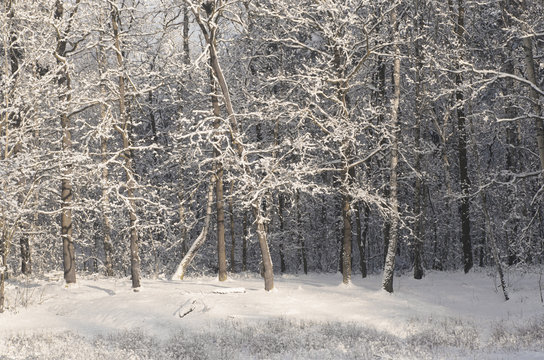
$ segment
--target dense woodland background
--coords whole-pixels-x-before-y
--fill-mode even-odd
[[[78,272],[95,272],[111,276],[131,276],[136,289],[141,276],[173,275],[195,239],[206,240],[189,266],[196,272],[218,272],[221,280],[231,271],[263,271],[267,289],[273,287],[273,273],[342,272],[344,283],[352,276],[384,271],[384,289],[394,269],[422,277],[426,269],[448,270],[493,265],[527,267],[544,261],[543,183],[544,153],[544,3],[539,0],[500,0],[480,2],[463,0],[213,0],[2,0],[0,4],[0,298],[8,274],[35,274],[64,269],[66,283],[75,282]]]

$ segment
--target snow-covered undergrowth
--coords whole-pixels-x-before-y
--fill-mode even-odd
[[[307,276],[286,276],[276,279],[277,290],[268,294],[262,288],[261,279],[250,274],[237,275],[223,284],[210,277],[189,278],[182,282],[174,282],[162,279],[144,281],[142,292],[131,292],[129,279],[80,278],[76,287],[66,288],[60,279],[10,281],[7,291],[12,305],[9,311],[0,315],[0,359],[240,359],[473,359],[544,359],[544,307],[539,298],[538,275],[512,272],[508,276],[512,300],[505,302],[497,290],[493,277],[482,271],[466,275],[459,273],[431,273],[421,282],[407,276],[395,277],[395,294],[388,294],[379,290],[380,277],[354,278],[351,286],[340,285],[341,278],[334,274],[314,274]]]
[[[474,325],[449,320],[432,323],[404,339],[353,323],[299,321],[280,318],[250,324],[229,320],[217,323],[215,329],[206,328],[199,331],[176,331],[164,339],[157,338],[140,329],[127,330],[103,336],[87,337],[70,332],[13,335],[3,341],[3,354],[0,359],[22,359],[37,358],[81,360],[106,359],[271,359],[430,359],[482,358],[505,359],[511,358],[538,359],[543,357],[544,343],[542,339],[543,319],[538,323],[539,329],[533,329],[529,332],[516,330],[508,334],[507,344],[503,335],[485,344],[481,340]]]

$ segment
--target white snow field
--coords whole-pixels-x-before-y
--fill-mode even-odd
[[[228,281],[222,283],[211,277],[188,277],[183,282],[163,279],[143,280],[143,288],[138,292],[131,291],[129,279],[110,279],[93,276],[79,276],[77,285],[66,289],[60,273],[37,279],[11,279],[6,289],[9,310],[0,315],[0,359],[295,359],[544,359],[544,305],[541,300],[539,269],[532,272],[507,271],[511,300],[505,303],[493,275],[482,270],[466,275],[460,272],[429,272],[423,280],[413,280],[409,274],[395,277],[393,295],[380,290],[380,275],[372,275],[365,279],[354,275],[350,286],[342,285],[340,274],[318,274],[276,277],[274,292],[264,292],[262,278],[252,274],[232,275]]]

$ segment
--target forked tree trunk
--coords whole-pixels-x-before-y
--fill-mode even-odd
[[[382,283],[382,288],[389,293],[393,293],[393,279],[395,264],[395,259],[397,248],[399,215],[397,194],[398,192],[397,171],[398,157],[398,151],[400,131],[398,115],[400,100],[400,50],[398,44],[400,39],[398,31],[397,11],[395,8],[391,13],[391,22],[394,35],[394,57],[393,76],[394,90],[391,113],[391,125],[392,131],[391,138],[392,144],[391,148],[390,183],[390,203],[391,219],[390,238],[386,256],[383,278]]]
[[[201,9],[188,1],[190,0],[185,0],[185,3],[190,6],[196,22],[200,28],[208,47],[210,64],[214,76],[221,91],[222,98],[227,112],[230,130],[231,140],[241,160],[245,162],[243,150],[243,147],[238,138],[238,126],[227,83],[220,65],[216,47],[216,36],[218,28],[217,23],[219,12],[212,8],[210,12],[206,14],[207,18],[206,20],[201,17]],[[263,258],[263,264],[265,267],[265,289],[269,290],[273,288],[273,277],[272,264],[266,238],[266,230],[264,220],[260,213],[260,208],[254,212],[259,215],[256,219],[257,232]],[[222,1],[218,1],[217,7],[222,9]]]

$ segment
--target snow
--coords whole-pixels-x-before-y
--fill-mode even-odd
[[[360,326],[409,344],[417,349],[438,338],[443,345],[442,354],[455,353],[458,358],[471,357],[490,359],[515,357],[525,359],[544,358],[544,334],[537,334],[525,345],[518,339],[512,340],[512,330],[535,323],[535,329],[544,329],[544,305],[540,301],[538,274],[510,272],[508,278],[511,301],[504,301],[493,276],[483,271],[466,274],[458,272],[431,272],[422,280],[414,280],[408,274],[394,277],[394,293],[390,294],[380,290],[381,276],[372,275],[365,279],[353,275],[351,286],[342,286],[340,274],[317,274],[275,277],[276,291],[265,292],[262,278],[251,274],[234,274],[225,282],[220,282],[214,277],[186,277],[182,282],[163,279],[143,280],[141,292],[132,292],[130,279],[110,279],[91,276],[79,278],[76,286],[66,287],[62,280],[62,273],[38,280],[11,280],[6,288],[9,310],[0,315],[0,354],[8,354],[7,359],[18,358],[9,339],[18,336],[70,333],[90,339],[126,331],[143,331],[146,335],[159,341],[169,342],[173,334],[180,331],[197,334],[203,331],[211,331],[227,321],[242,327],[257,328],[268,321],[280,319],[289,326],[300,323],[315,327],[324,326],[318,324],[339,324]],[[341,353],[349,353],[342,343],[335,347],[333,357]],[[500,328],[506,332],[501,343],[497,334]]]

